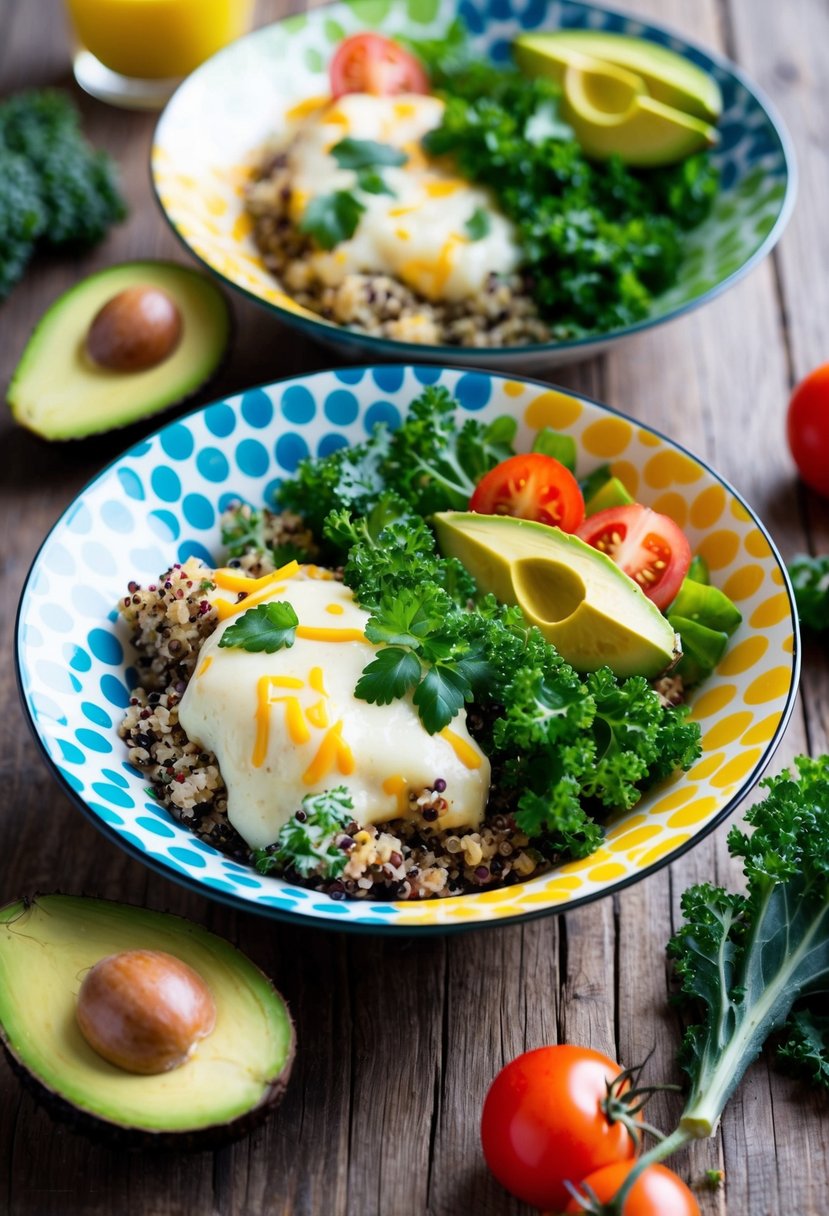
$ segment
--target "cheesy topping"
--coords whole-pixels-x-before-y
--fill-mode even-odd
[[[349,587],[325,577],[321,568],[292,565],[260,580],[243,579],[234,571],[216,571],[214,581],[228,600],[220,625],[203,645],[199,665],[182,698],[179,717],[188,738],[216,755],[228,792],[228,819],[252,849],[273,843],[282,825],[296,812],[305,796],[343,784],[352,796],[355,818],[362,826],[420,813],[410,796],[443,779],[448,808],[434,826],[445,828],[474,827],[481,822],[489,790],[490,763],[468,732],[463,710],[440,735],[427,734],[409,697],[386,706],[372,705],[353,697],[357,681],[376,650],[363,634],[369,614],[355,603]],[[272,654],[218,646],[225,629],[248,607],[276,600],[291,602],[299,619],[294,645]],[[236,602],[236,579],[252,594]]]
[[[517,267],[520,254],[513,226],[498,210],[489,192],[460,178],[448,167],[425,156],[419,143],[423,135],[440,123],[444,102],[433,96],[378,97],[366,94],[347,94],[333,103],[294,107],[288,116],[296,134],[286,151],[292,183],[292,210],[298,223],[312,198],[339,190],[354,191],[355,172],[340,168],[330,151],[342,138],[377,141],[405,151],[409,160],[401,167],[382,167],[382,175],[393,194],[358,194],[366,208],[352,237],[329,252],[317,251],[308,259],[322,282],[335,287],[351,272],[391,274],[430,300],[461,300],[480,293],[490,273],[507,274]],[[489,217],[489,233],[474,241],[466,233],[465,223],[480,209]]]

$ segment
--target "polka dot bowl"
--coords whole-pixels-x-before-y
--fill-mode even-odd
[[[280,319],[355,360],[393,359],[520,369],[521,374],[592,356],[614,341],[677,316],[705,302],[736,281],[773,247],[788,219],[794,201],[795,177],[792,148],[778,117],[753,84],[733,64],[658,26],[578,0],[350,0],[300,14],[256,31],[223,50],[190,75],[171,100],[158,123],[152,153],[152,175],[157,198],[175,232],[192,253],[235,290],[270,309]],[[327,93],[327,66],[337,42],[354,31],[377,28],[387,34],[423,39],[440,37],[457,14],[464,20],[477,53],[503,63],[508,57],[511,39],[524,32],[562,27],[588,28],[646,38],[680,52],[715,77],[723,93],[724,107],[714,159],[720,171],[721,189],[710,217],[688,235],[677,284],[654,300],[646,319],[615,331],[574,340],[493,350],[417,345],[368,336],[327,321],[294,302],[262,264],[243,205],[243,192],[263,143],[278,133],[286,112],[299,101]]]
[[[425,365],[355,368],[309,375],[254,389],[181,417],[127,451],[85,489],[57,522],[36,557],[21,599],[15,648],[23,701],[40,746],[65,791],[111,840],[163,874],[220,900],[268,915],[338,928],[414,933],[512,921],[577,906],[638,880],[683,852],[730,813],[758,778],[782,734],[796,691],[798,657],[796,622],[786,572],[763,526],[737,494],[703,463],[655,432],[599,404],[534,382]],[[457,397],[460,413],[486,421],[508,412],[519,419],[518,449],[527,450],[537,429],[550,425],[577,440],[580,476],[607,461],[641,501],[673,516],[711,567],[713,581],[736,600],[745,618],[718,670],[692,698],[693,714],[702,729],[704,754],[687,774],[676,774],[627,813],[611,815],[602,848],[592,856],[511,888],[423,902],[337,902],[230,861],[177,823],[146,793],[147,779],[129,765],[116,729],[134,683],[129,640],[115,607],[130,580],[151,583],[166,566],[195,554],[216,565],[221,562],[219,514],[235,499],[261,505],[304,455],[323,454],[364,437],[378,421],[394,427],[424,384],[442,383]]]

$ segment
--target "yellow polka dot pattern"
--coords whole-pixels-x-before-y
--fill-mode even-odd
[[[705,466],[677,450],[643,426],[612,415],[570,394],[512,380],[496,381],[490,416],[509,411],[519,417],[518,449],[529,448],[534,431],[549,425],[573,435],[580,455],[579,475],[607,462],[639,500],[672,517],[686,529],[694,552],[703,552],[712,571],[712,581],[735,599],[744,617],[717,672],[691,697],[692,717],[701,727],[704,753],[687,774],[676,775],[644,797],[634,809],[611,815],[603,846],[590,857],[568,863],[539,878],[506,889],[412,905],[398,902],[395,925],[442,926],[516,917],[556,909],[608,891],[663,863],[705,831],[753,782],[781,728],[794,682],[792,609],[778,561],[757,521]]]

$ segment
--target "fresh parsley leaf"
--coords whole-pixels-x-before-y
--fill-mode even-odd
[[[470,240],[475,241],[481,240],[488,235],[491,229],[491,219],[487,210],[482,207],[477,207],[465,224],[465,230]]]
[[[415,654],[396,646],[386,646],[379,650],[375,659],[366,666],[358,682],[355,691],[355,696],[370,703],[386,705],[405,696],[408,691],[420,681],[422,674],[421,664]]]
[[[293,606],[287,602],[271,602],[264,604],[259,604],[245,612],[240,619],[225,630],[219,641],[220,648],[237,648],[252,652],[276,653],[279,649],[293,646],[298,619]]]
[[[359,170],[357,177],[357,187],[366,193],[375,194],[385,194],[395,198],[395,193],[389,186],[381,174],[375,170],[369,169]]]
[[[301,231],[313,237],[324,250],[330,250],[353,235],[358,225],[365,206],[351,192],[344,190],[339,190],[332,193],[314,197],[308,204],[298,226]]]
[[[448,726],[466,702],[472,700],[472,690],[469,682],[450,665],[438,662],[428,672],[415,691],[413,700],[418,709],[421,720],[428,733],[435,734]]]
[[[362,140],[346,137],[331,148],[331,154],[336,160],[340,169],[361,170],[385,166],[398,167],[408,163],[408,155],[399,148],[373,140]]]
[[[346,787],[341,786],[316,794],[306,795],[302,802],[302,818],[293,817],[281,828],[275,845],[268,849],[255,850],[253,856],[255,868],[261,873],[281,872],[290,867],[306,878],[313,874],[326,878],[336,877],[344,868],[348,859],[347,854],[337,845],[337,838],[353,819],[353,804],[351,796]]]

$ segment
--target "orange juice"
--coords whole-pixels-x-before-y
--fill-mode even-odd
[[[149,80],[184,76],[221,47],[246,31],[250,24],[254,0],[67,0],[68,11],[79,41],[106,67],[122,76]]]

